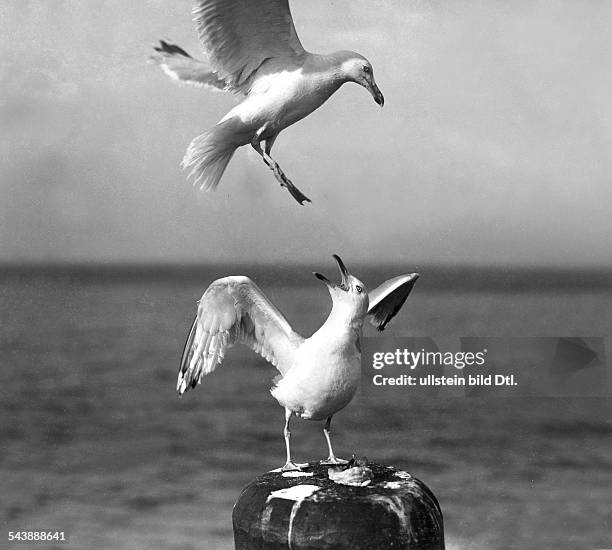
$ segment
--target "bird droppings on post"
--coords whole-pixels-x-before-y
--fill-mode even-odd
[[[400,525],[400,532],[407,536],[409,542],[414,539],[411,526],[408,521],[403,503],[400,497],[393,495],[383,494],[385,495],[376,495],[372,496],[373,501],[387,508],[391,514],[393,514],[398,518]],[[386,484],[382,484],[384,489],[391,489]]]
[[[345,465],[341,465],[334,467],[328,469],[328,475],[329,479],[339,484],[362,487],[369,485],[373,477],[372,471],[368,466],[367,457],[357,458],[353,455],[352,460]]]
[[[274,498],[280,498],[295,501],[300,501],[313,495],[316,491],[320,490],[320,487],[316,485],[297,485],[285,489],[281,489],[273,492],[268,496],[267,502]]]
[[[282,473],[283,478],[284,477],[312,477],[313,473],[306,472],[300,471],[287,471]]]
[[[365,486],[339,484],[329,477],[329,466],[311,462],[304,470],[313,476],[288,477],[279,472],[269,472],[257,478],[244,489],[234,507],[233,521],[236,550],[250,550],[255,548],[265,550],[315,550],[322,549],[381,550],[390,548],[408,550],[444,550],[444,542],[442,513],[436,498],[426,485],[406,472],[394,468],[371,463],[366,466],[372,473],[370,483]]]

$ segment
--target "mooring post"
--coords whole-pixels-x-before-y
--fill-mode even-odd
[[[235,550],[386,550],[390,549],[413,550],[444,550],[443,518],[437,499],[425,484],[408,473],[393,467],[370,463],[362,470],[368,473],[364,476],[336,475],[330,467],[312,463],[301,472],[286,472],[274,471],[261,475],[244,488],[234,507],[233,516]]]

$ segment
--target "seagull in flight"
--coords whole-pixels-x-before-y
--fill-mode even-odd
[[[362,282],[350,274],[339,256],[334,255],[341,274],[341,281],[336,285],[319,272],[313,274],[327,286],[332,299],[332,309],[326,321],[311,337],[305,338],[295,332],[280,312],[251,279],[244,276],[230,276],[214,281],[203,294],[183,351],[176,387],[179,395],[201,383],[203,376],[213,372],[223,361],[227,348],[239,343],[246,345],[276,367],[280,374],[274,379],[271,394],[285,410],[284,436],[286,447],[286,461],[282,471],[301,469],[291,457],[289,424],[292,414],[307,420],[325,420],[324,431],[329,453],[323,464],[337,464],[346,462],[335,456],[331,445],[330,430],[332,417],[350,402],[358,387],[361,374],[361,352],[360,342],[364,320],[368,320],[381,331],[403,306],[418,277],[417,273],[402,275],[388,280],[369,293]]]
[[[152,58],[170,76],[177,81],[243,95],[244,99],[224,116],[217,124],[193,140],[189,146],[181,165],[197,185],[206,190],[215,190],[237,147],[250,144],[272,171],[281,186],[286,188],[299,204],[310,201],[289,179],[271,155],[272,146],[281,131],[315,111],[345,82],[355,82],[368,90],[378,105],[383,106],[384,97],[375,81],[372,66],[368,60],[355,52],[341,51],[325,55],[310,53],[304,49],[297,35],[287,0],[197,0],[193,12],[198,33],[208,59],[198,61],[177,45],[161,41]]]

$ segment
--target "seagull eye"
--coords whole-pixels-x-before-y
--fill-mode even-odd
[[[369,66],[365,65],[364,67],[363,65],[363,72],[366,74],[370,74],[371,72],[371,70]]]
[[[357,292],[360,293],[363,291],[362,287],[357,285],[356,288]]]

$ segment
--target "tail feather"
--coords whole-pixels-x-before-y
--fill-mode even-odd
[[[239,145],[236,141],[235,127],[231,119],[220,123],[197,137],[190,143],[182,162],[182,168],[189,171],[189,176],[200,189],[215,190],[227,166]]]

